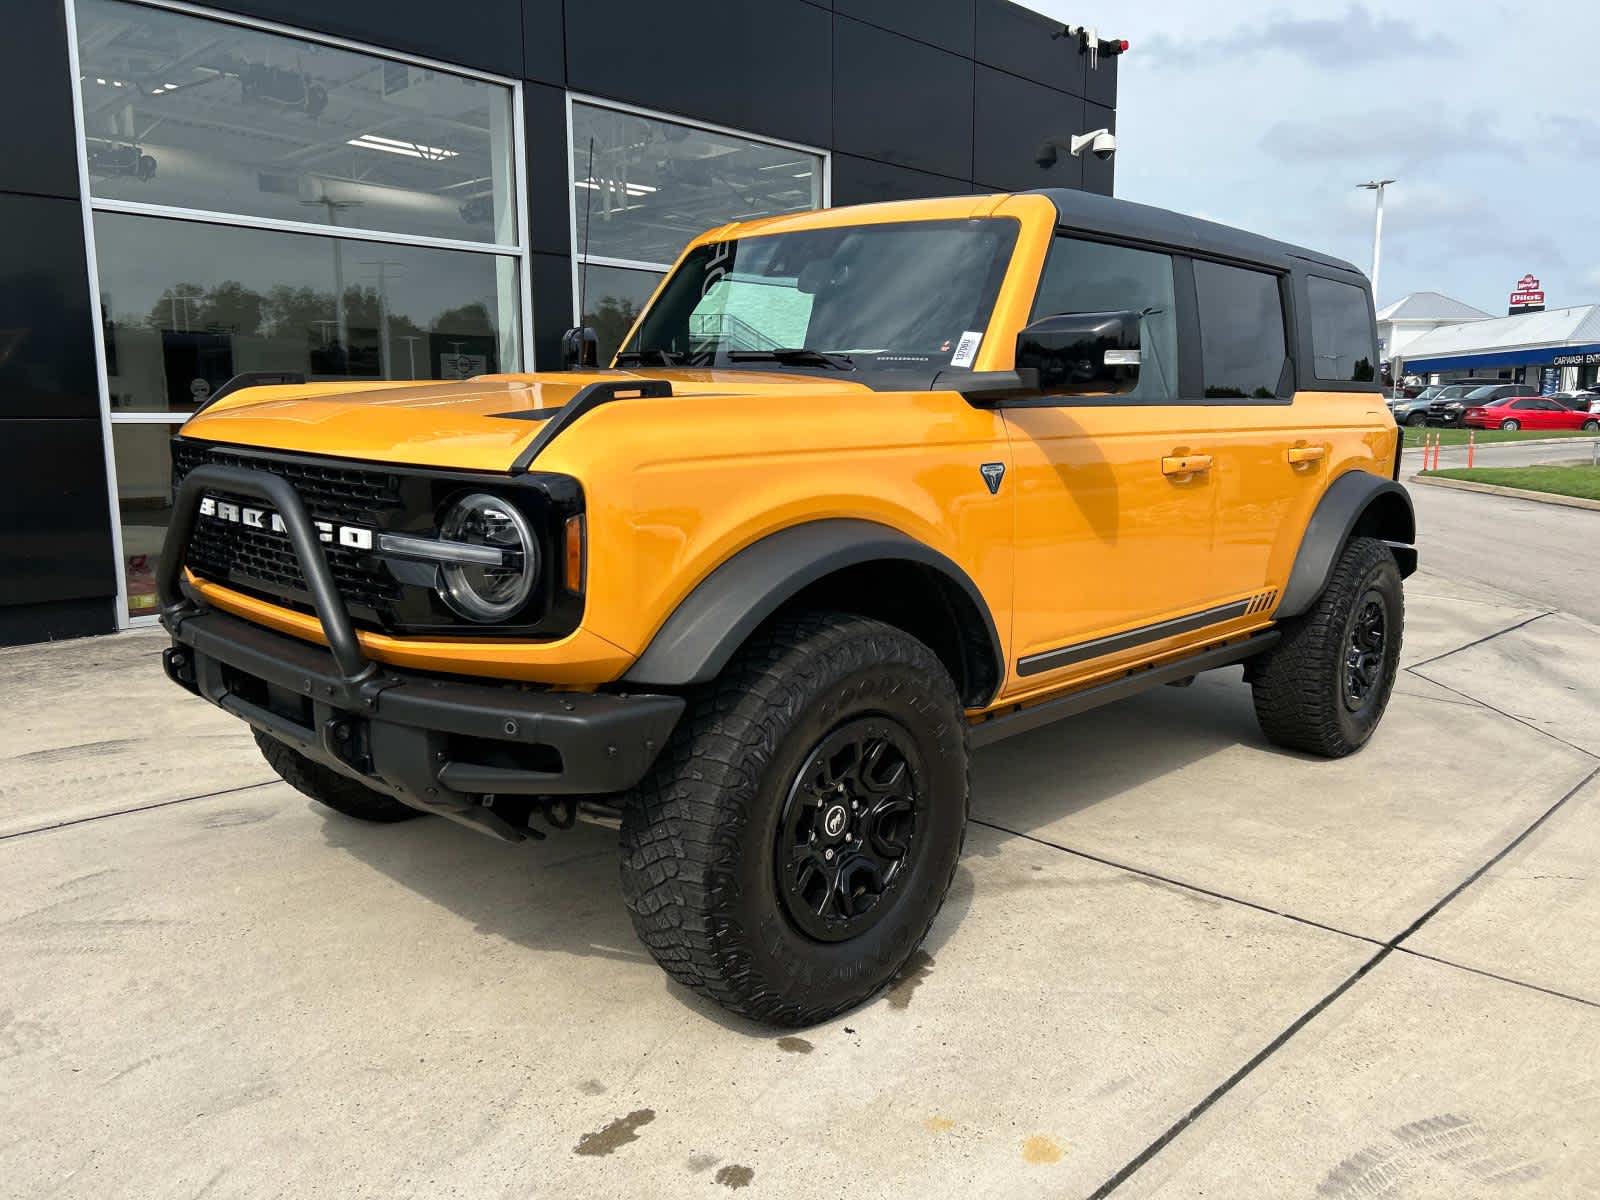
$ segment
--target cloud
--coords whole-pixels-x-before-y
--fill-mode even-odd
[[[1360,162],[1367,171],[1376,163],[1385,170],[1412,168],[1463,154],[1486,164],[1494,160],[1521,162],[1527,158],[1527,146],[1494,131],[1490,114],[1474,112],[1444,119],[1413,113],[1397,122],[1393,113],[1366,112],[1278,122],[1268,127],[1259,141],[1263,152],[1283,163]]]
[[[1338,70],[1380,60],[1406,59],[1417,60],[1422,56],[1455,53],[1459,48],[1455,40],[1436,32],[1425,32],[1407,19],[1373,15],[1363,5],[1352,4],[1341,17],[1303,18],[1280,13],[1254,24],[1204,37],[1176,37],[1160,34],[1141,40],[1140,53],[1171,65],[1183,67],[1230,61],[1271,51],[1296,56],[1315,66]]]

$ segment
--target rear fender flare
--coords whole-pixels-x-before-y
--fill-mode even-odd
[[[1299,615],[1309,609],[1327,585],[1343,547],[1353,535],[1374,536],[1387,543],[1404,578],[1416,569],[1415,520],[1411,499],[1405,488],[1393,480],[1356,469],[1341,476],[1328,487],[1306,528],[1275,617],[1279,619]]]

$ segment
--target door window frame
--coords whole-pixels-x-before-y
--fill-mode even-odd
[[[95,367],[114,568],[117,627],[122,630],[154,625],[159,614],[130,614],[115,456],[115,427],[122,425],[181,425],[193,414],[180,412],[112,412],[94,218],[97,211],[296,234],[486,254],[516,260],[519,358],[523,370],[534,370],[533,307],[527,174],[527,144],[522,81],[484,71],[259,18],[215,10],[179,0],[120,0],[138,7],[169,11],[224,25],[252,29],[487,83],[508,89],[511,108],[511,155],[507,199],[516,218],[517,241],[510,245],[322,224],[92,196],[88,161],[85,113],[75,0],[63,0],[73,110],[76,163],[92,319]]]

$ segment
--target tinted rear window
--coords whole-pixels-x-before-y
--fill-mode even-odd
[[[1287,359],[1281,298],[1277,275],[1196,260],[1194,270],[1201,326],[1204,392],[1208,398],[1271,398],[1277,395]]]
[[[1316,276],[1307,278],[1314,360],[1313,374],[1319,379],[1343,381],[1373,381],[1376,355],[1366,291],[1353,285]]]

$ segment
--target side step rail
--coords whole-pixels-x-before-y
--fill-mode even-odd
[[[1157,666],[1134,669],[1123,675],[1056,698],[997,712],[970,725],[970,743],[975,748],[1002,740],[1201,672],[1231,665],[1253,656],[1273,645],[1281,637],[1277,630],[1267,630],[1242,640],[1212,647]]]

